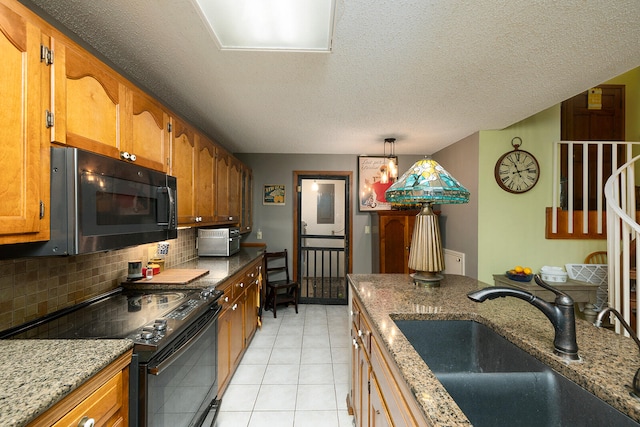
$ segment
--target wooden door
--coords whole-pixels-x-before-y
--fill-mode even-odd
[[[0,128],[0,176],[4,184],[0,187],[0,243],[11,243],[42,240],[49,239],[49,225],[48,216],[41,218],[41,201],[45,212],[48,215],[49,183],[48,141],[44,140],[45,130],[43,97],[47,96],[49,67],[40,62],[40,49],[41,37],[47,46],[48,41],[38,28],[29,23],[18,14],[0,3],[0,58],[2,58],[0,85],[0,110],[2,114],[3,122]]]
[[[565,141],[625,141],[625,85],[602,85],[597,88],[602,90],[602,100],[600,108],[589,108],[589,91],[584,92],[563,102],[561,106],[561,139]],[[574,151],[570,157],[574,168],[574,208],[581,211],[583,207],[582,189],[583,185],[583,169],[587,166],[589,173],[588,191],[589,195],[588,206],[589,210],[597,210],[597,194],[604,190],[597,187],[597,145],[589,145],[589,165],[583,165],[583,146],[575,146]],[[612,164],[612,149],[611,145],[604,145],[603,150],[603,183],[611,176]],[[561,148],[561,176],[565,182],[568,175],[568,147],[564,144]],[[619,146],[617,156],[617,167],[625,163],[625,153],[623,148]]]

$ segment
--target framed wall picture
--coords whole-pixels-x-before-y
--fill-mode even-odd
[[[263,205],[285,205],[285,195],[286,197],[285,185],[277,184],[268,184],[264,185],[263,196]]]
[[[359,211],[391,210],[392,205],[386,201],[385,192],[393,183],[390,179],[387,183],[382,183],[382,175],[388,167],[389,157],[379,156],[358,156],[358,187]],[[398,159],[394,155],[396,164]]]

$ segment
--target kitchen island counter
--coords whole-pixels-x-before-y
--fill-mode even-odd
[[[10,427],[24,426],[58,402],[134,346],[131,340],[121,339],[119,340],[0,340],[0,407],[0,425]]]
[[[540,311],[524,301],[513,298],[500,298],[476,304],[467,298],[466,293],[489,285],[464,276],[446,275],[439,288],[425,288],[416,286],[409,275],[393,274],[353,274],[348,276],[351,290],[372,322],[372,328],[389,354],[411,392],[429,425],[470,426],[468,420],[395,324],[393,320],[474,320],[487,325],[507,339],[609,404],[636,420],[640,420],[640,402],[630,395],[628,388],[640,363],[638,348],[632,339],[620,336],[606,329],[600,329],[581,319],[576,320],[577,339],[581,362],[567,363],[553,353],[554,330],[550,322]]]

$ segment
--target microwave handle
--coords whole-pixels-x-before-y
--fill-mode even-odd
[[[168,192],[169,204],[169,223],[168,225],[170,229],[171,225],[173,220],[174,222],[176,213],[174,212],[176,211],[175,200],[172,189],[173,188],[167,187]]]
[[[163,187],[159,189],[162,192],[166,192],[168,200],[168,213],[167,222],[158,222],[157,225],[162,226],[167,226],[171,229],[171,224],[175,214],[175,199],[173,193],[172,187]]]

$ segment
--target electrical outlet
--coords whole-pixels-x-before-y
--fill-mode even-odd
[[[256,234],[256,238],[259,240],[263,239],[262,238],[262,231],[260,230],[258,230]]]
[[[370,226],[366,225],[364,231],[365,234],[370,234]]]

